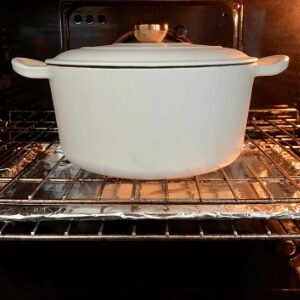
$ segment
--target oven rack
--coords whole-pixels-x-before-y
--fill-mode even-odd
[[[132,220],[136,219],[230,219],[253,218],[300,219],[300,177],[299,138],[300,128],[298,110],[281,106],[280,108],[250,110],[244,149],[239,158],[231,165],[213,173],[177,180],[129,180],[107,177],[87,172],[70,163],[64,156],[59,143],[54,111],[38,111],[20,110],[10,111],[8,121],[3,122],[0,134],[0,220],[7,221],[55,219],[77,219],[128,219]]]
[[[300,233],[300,221],[293,220],[263,220],[259,219],[253,220],[246,219],[242,220],[151,220],[125,220],[90,220],[86,221],[66,220],[49,221],[45,220],[33,221],[10,221],[0,222],[0,240],[94,240],[127,241],[132,240],[141,241],[145,240],[149,241],[154,240],[184,240],[188,241],[227,240],[288,240],[289,244],[286,245],[290,253],[294,253],[299,245]]]

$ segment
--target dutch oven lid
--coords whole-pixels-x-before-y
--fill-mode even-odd
[[[64,52],[54,58],[45,60],[47,64],[51,65],[87,67],[112,67],[119,68],[123,67],[127,68],[132,67],[136,68],[177,67],[221,66],[226,65],[248,64],[256,62],[258,58],[250,57],[242,52],[235,49],[228,48],[224,48],[220,46],[210,46],[185,43],[129,43],[127,44],[116,44],[104,46],[92,47],[85,47]]]

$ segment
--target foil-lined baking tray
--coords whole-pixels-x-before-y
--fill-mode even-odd
[[[54,115],[53,111],[11,111],[9,122],[3,124],[0,133],[0,220],[60,219],[153,218],[161,219],[192,218],[208,219],[215,218],[225,219],[248,218],[299,218],[300,206],[300,176],[298,111],[294,109],[251,110],[250,112],[243,151],[238,159],[229,166],[215,172],[189,178],[170,180],[149,180],[145,181],[110,178],[83,170],[66,159],[59,144]]]

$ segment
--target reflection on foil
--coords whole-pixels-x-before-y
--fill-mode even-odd
[[[80,168],[72,163],[66,159],[64,159],[51,175],[50,178],[72,178],[79,172]]]
[[[70,192],[67,197],[69,199],[97,199],[98,197],[99,191],[102,184],[101,180],[100,182],[89,182],[77,183],[75,184]]]
[[[64,195],[69,187],[70,184],[68,183],[58,183],[52,184],[48,183],[50,184],[44,184],[39,190],[34,197],[34,199],[39,199],[43,200],[48,199],[62,199]]]
[[[300,162],[295,159],[289,152],[285,150],[281,147],[279,145],[273,144],[270,148],[270,154],[275,161],[290,175],[292,176],[296,176],[300,175]]]
[[[39,183],[16,182],[14,182],[10,187],[10,188],[5,190],[3,194],[3,198],[6,199],[27,199],[30,194],[35,190]]]
[[[202,197],[207,200],[227,199],[234,199],[234,197],[227,183],[225,182],[211,182],[207,183],[201,183],[199,184]]]
[[[295,223],[290,220],[282,220],[282,222],[281,223],[284,228],[287,232],[296,233],[300,232],[299,231],[299,228],[297,227]]]
[[[300,162],[292,155],[282,146],[275,144],[270,140],[267,140],[267,142],[263,141],[256,141],[259,147],[266,153],[281,167],[291,176],[300,176]],[[272,162],[257,148],[253,144],[252,147],[249,143],[245,145],[242,153],[256,169],[257,173],[260,177],[266,177],[283,176],[276,168]]]
[[[240,199],[250,199],[248,198],[255,199],[261,199],[268,198],[268,196],[264,189],[262,187],[258,182],[233,182],[232,184],[236,194]]]
[[[16,154],[13,158],[3,165],[3,168],[0,169],[0,177],[13,177],[15,176],[25,168],[39,155],[43,152],[44,152],[46,148],[46,144],[39,144],[37,145],[36,145],[31,148],[25,147],[20,153]],[[20,149],[15,149],[18,150]]]
[[[165,200],[165,193],[163,184],[160,182],[150,182],[146,183],[142,183],[139,190],[139,198],[142,199],[155,199],[163,201],[164,198]]]
[[[255,169],[255,174],[259,177],[282,177],[282,174],[276,169],[274,165],[268,157],[266,157],[262,151],[261,151],[255,146],[249,142],[245,144],[242,153],[242,155],[245,160],[254,171]],[[266,142],[257,142],[257,143],[267,154],[269,151],[270,145],[265,143]]]
[[[63,153],[57,152],[56,150],[56,146],[54,145],[50,147],[42,158],[34,162],[33,166],[26,172],[22,176],[22,177],[27,178],[45,178],[55,165],[56,165],[57,161],[63,157]]]
[[[239,158],[231,164],[225,168],[226,173],[228,174],[229,178],[254,178],[254,176],[250,171],[248,168],[246,168],[241,158]]]
[[[284,197],[285,198],[292,198],[290,199],[296,198],[300,198],[300,191],[298,190],[287,181],[282,180],[274,181],[276,180],[272,181],[265,181],[264,184],[268,189],[274,197],[275,199]]]
[[[57,145],[56,149],[55,147],[55,152],[59,153],[63,153],[61,145],[59,145],[61,144]]]
[[[214,179],[219,180],[223,180],[223,176],[221,172],[219,171],[215,171],[213,172],[204,174],[197,176],[200,178],[198,179],[205,180],[209,180]]]
[[[132,188],[132,184],[128,183],[106,183],[101,196],[101,199],[129,199],[131,198]]]
[[[169,182],[168,185],[169,198],[172,199],[199,199],[199,197],[197,189],[195,182],[186,182],[182,181],[184,182]]]

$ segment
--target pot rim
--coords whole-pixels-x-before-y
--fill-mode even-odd
[[[188,65],[190,64],[180,65],[182,64],[174,65],[133,65],[135,64],[129,65],[121,65],[104,64],[100,65],[90,64],[83,64],[81,65],[77,63],[79,62],[62,63],[48,62],[50,61],[46,60],[46,64],[50,66],[65,67],[83,68],[104,69],[165,69],[192,68],[197,68],[220,67],[230,67],[235,66],[250,65],[257,62],[258,61],[257,57],[256,59],[250,60],[243,63],[240,63],[228,62],[228,64],[201,64],[197,65],[196,63]]]
[[[89,47],[84,47],[66,51],[56,56],[45,61],[49,65],[83,67],[93,67],[140,68],[157,68],[164,67],[168,68],[173,67],[193,67],[216,66],[228,66],[255,63],[258,59],[255,57],[251,57],[244,53],[236,49],[217,46],[198,45],[187,43],[131,43],[126,44],[116,44],[103,46]]]

